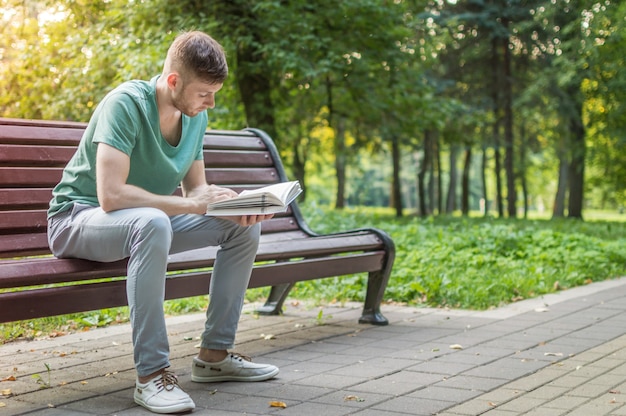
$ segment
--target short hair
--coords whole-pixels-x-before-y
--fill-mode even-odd
[[[226,80],[228,73],[228,67],[224,50],[223,48],[217,41],[207,34],[199,31],[190,31],[178,35],[168,50],[167,59],[170,61],[171,69],[180,72],[181,76],[186,77],[190,75],[212,84],[217,84],[222,83]]]

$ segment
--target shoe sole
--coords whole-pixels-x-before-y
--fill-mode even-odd
[[[230,381],[249,382],[264,381],[275,377],[279,372],[278,368],[270,373],[264,374],[257,376],[248,377],[244,376],[201,376],[191,375],[191,380],[194,382],[205,383]]]
[[[155,413],[163,414],[180,413],[192,411],[195,407],[194,403],[181,404],[173,405],[165,407],[154,407],[149,405],[138,398],[134,397],[135,403]]]

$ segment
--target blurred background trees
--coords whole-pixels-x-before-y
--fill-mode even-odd
[[[398,216],[417,213],[422,216],[459,212],[516,217],[540,210],[555,216],[583,217],[586,208],[621,210],[626,204],[626,94],[623,52],[626,48],[626,4],[611,0],[352,0],[336,1],[272,0],[180,0],[89,0],[0,0],[2,15],[0,46],[0,117],[86,121],[103,95],[125,79],[147,79],[160,72],[167,47],[179,31],[197,29],[210,33],[226,47],[232,74],[218,97],[216,109],[209,112],[210,128],[243,128],[249,126],[266,130],[275,140],[293,177],[304,185],[307,199],[341,208],[349,205],[392,206]]]

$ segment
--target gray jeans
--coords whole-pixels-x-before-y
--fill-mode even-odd
[[[140,208],[126,209],[106,213],[100,208],[77,204],[71,210],[56,215],[49,219],[48,234],[49,244],[54,255],[61,258],[79,258],[102,262],[108,262],[129,258],[127,274],[127,292],[133,340],[135,365],[139,376],[145,376],[169,366],[169,347],[163,309],[165,277],[169,254],[210,246],[219,246],[209,290],[210,299],[201,346],[210,349],[228,349],[232,348],[260,236],[260,224],[243,228],[231,221],[200,215],[179,215],[170,217],[160,210],[152,208]]]

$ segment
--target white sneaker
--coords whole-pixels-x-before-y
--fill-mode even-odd
[[[223,361],[217,362],[206,362],[201,360],[196,357],[193,359],[191,380],[195,382],[249,381],[263,381],[272,378],[278,374],[279,370],[276,366],[265,364],[260,364],[252,363],[250,358],[236,353],[230,353]]]
[[[137,379],[134,395],[134,402],[155,413],[159,413],[163,414],[184,412],[194,410],[195,404],[188,394],[183,391],[178,384],[177,376],[165,370],[164,372],[144,384],[140,383]]]

